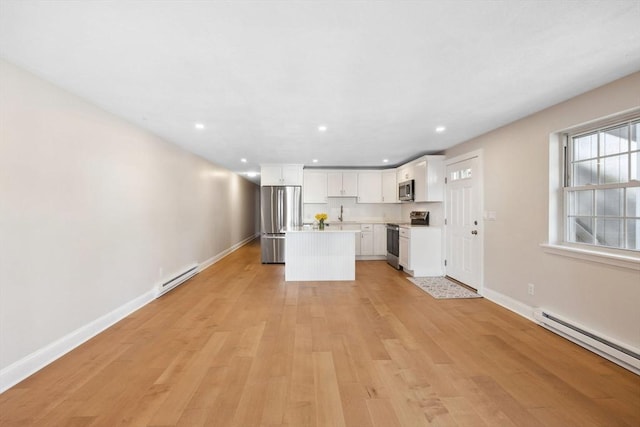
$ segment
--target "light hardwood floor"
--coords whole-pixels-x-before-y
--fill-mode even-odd
[[[260,265],[258,240],[220,261],[180,287],[148,305],[0,396],[0,425],[85,426],[363,426],[640,426],[640,378],[484,299],[435,300],[410,283],[404,275],[380,261],[358,262],[355,282],[284,282],[282,265]]]

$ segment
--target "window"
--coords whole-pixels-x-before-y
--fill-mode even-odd
[[[638,167],[640,162],[640,115],[629,120],[566,135],[565,156],[565,181],[564,192],[565,214],[565,240],[570,243],[582,244],[636,251],[640,251],[640,187]]]
[[[464,168],[466,169],[462,169],[454,171],[450,173],[450,177],[451,181],[456,181],[460,179],[470,179],[472,176],[472,169],[470,168]]]

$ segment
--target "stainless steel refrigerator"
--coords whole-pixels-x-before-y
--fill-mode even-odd
[[[285,236],[282,230],[289,227],[294,227],[302,225],[302,209],[301,186],[263,186],[261,189],[261,253],[262,263],[284,263],[285,249]]]

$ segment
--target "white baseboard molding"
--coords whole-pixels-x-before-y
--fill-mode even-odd
[[[155,299],[157,295],[157,285],[151,290],[93,321],[85,325],[40,349],[13,363],[0,371],[0,393],[2,393],[82,344]],[[257,238],[260,234],[255,234],[234,245],[221,253],[199,264],[199,271],[202,271],[236,250]]]
[[[155,299],[156,293],[155,288],[130,301],[110,312],[70,333],[8,366],[0,371],[0,394],[69,352],[111,326]]]
[[[261,235],[257,233],[251,236],[250,236],[236,244],[214,256],[204,261],[200,264],[199,272],[204,270],[245,245],[249,243],[259,237]]]
[[[382,260],[386,261],[386,255],[356,255],[356,261],[361,261],[378,260]]]
[[[498,292],[485,287],[482,292],[482,296],[491,301],[533,322],[537,323],[534,317],[534,308],[512,298]]]

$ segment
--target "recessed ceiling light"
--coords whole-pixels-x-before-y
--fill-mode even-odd
[[[318,163],[318,159],[313,159],[312,162],[314,163]]]
[[[243,163],[246,163],[247,161],[247,159],[246,158],[242,158],[239,160]]]
[[[256,172],[247,172],[246,174],[247,176],[252,178],[257,176],[259,174]]]
[[[387,159],[383,159],[383,163],[387,163],[390,161]]]
[[[444,126],[439,126],[435,128],[435,131],[438,133],[443,133],[446,129],[446,127]]]
[[[201,130],[205,128],[205,125],[202,123],[195,123],[195,128]]]
[[[318,127],[318,131],[321,132],[326,132],[328,128],[327,127],[326,125],[319,125]]]

